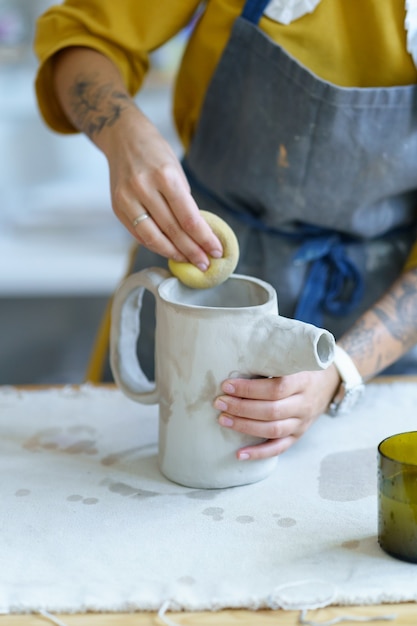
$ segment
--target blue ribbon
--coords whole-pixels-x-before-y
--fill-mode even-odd
[[[264,11],[270,0],[247,0],[243,9],[241,16],[245,19],[252,23],[257,25]]]
[[[335,316],[344,316],[351,312],[360,302],[363,296],[364,287],[363,278],[354,263],[347,256],[346,249],[340,234],[335,233],[331,235],[313,237],[302,244],[293,258],[295,263],[311,263],[305,283],[297,305],[294,317],[302,321],[321,326],[323,322],[322,312]]]

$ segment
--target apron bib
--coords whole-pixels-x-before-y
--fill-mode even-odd
[[[249,0],[234,24],[230,37],[208,89],[197,128],[183,165],[199,208],[217,213],[230,224],[239,239],[241,254],[237,272],[261,278],[272,284],[277,291],[280,314],[298,318],[326,328],[337,338],[388,289],[400,273],[416,237],[417,173],[417,86],[382,88],[341,88],[320,79],[290,56],[257,27],[268,1]],[[141,247],[134,271],[150,265],[166,265],[165,260]],[[153,346],[147,351],[153,360]]]

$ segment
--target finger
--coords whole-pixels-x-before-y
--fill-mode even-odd
[[[143,246],[156,253],[167,258],[171,258],[183,262],[187,260],[173,244],[162,232],[149,213],[150,218],[139,222],[135,227],[126,215],[121,215],[119,218],[131,233]],[[143,206],[138,214],[140,215],[145,213]]]
[[[163,196],[156,191],[148,196],[146,204],[155,222],[167,238],[183,256],[185,260],[193,264],[203,271],[207,270],[210,264],[210,259],[201,248],[193,239],[188,232],[185,231]],[[199,214],[197,206],[195,212],[199,221],[211,232],[209,226]],[[218,251],[214,249],[210,250],[210,255],[214,257],[220,257],[222,253],[221,247]]]
[[[208,225],[200,213],[198,207],[189,190],[188,181],[184,183],[184,179],[179,179],[174,171],[166,170],[164,173],[166,178],[161,185],[160,190],[167,204],[175,215],[183,231],[187,233],[191,239],[209,255],[216,258],[220,258],[224,252],[220,241]]]
[[[273,439],[257,445],[241,448],[236,455],[239,460],[254,460],[270,458],[281,454],[290,448],[299,439],[293,436],[289,436],[281,439]]]
[[[297,414],[300,408],[300,397],[298,394],[279,400],[261,400],[243,399],[239,397],[225,396],[218,397],[214,402],[214,407],[218,410],[232,415],[236,417],[249,418],[253,420],[268,421],[273,421],[282,420]]]
[[[160,194],[169,210],[175,217],[182,231],[185,231],[198,250],[202,251],[215,258],[220,258],[223,253],[221,242],[208,225],[200,213],[197,205],[191,194],[188,181],[182,168],[172,163],[168,163],[154,172],[153,185],[145,177],[135,181],[140,198],[145,200],[146,206],[152,208],[152,202],[156,201],[154,194],[155,190]],[[158,223],[170,239],[170,234],[167,230],[167,225],[159,221],[157,216],[155,216]],[[195,253],[188,257],[195,264]],[[184,252],[187,252],[174,241],[175,245]]]
[[[141,203],[135,202],[133,208],[130,204],[124,211],[131,223],[146,211],[152,218],[165,238],[160,237],[155,242],[153,231],[140,222],[140,229],[135,226],[134,236],[140,240],[143,245],[168,258],[183,262],[190,262],[203,271],[207,270],[210,264],[210,259],[202,248],[195,242],[190,234],[185,231],[163,196],[159,191],[153,188],[148,189],[141,187]],[[206,221],[200,215],[198,209],[194,202],[196,219],[209,234],[214,236]],[[222,248],[215,249],[215,242],[210,249],[210,255],[215,258],[222,256]],[[192,197],[187,191],[183,196],[187,200]],[[170,250],[176,250],[175,256],[171,256]],[[167,241],[171,242],[172,246],[167,246]],[[152,240],[147,240],[150,235]]]
[[[144,202],[135,201],[126,205],[124,210],[120,217],[121,220],[136,239],[146,247],[155,252],[169,258],[183,262],[188,260],[181,252],[172,241],[161,232],[159,233],[157,229],[161,230],[158,223],[158,214],[169,211],[158,194],[155,194],[155,198],[159,199],[159,203],[155,201],[150,201],[151,195],[143,193]],[[144,220],[144,216],[149,216]]]
[[[222,387],[222,391],[231,396],[256,400],[279,400],[298,393],[301,391],[303,383],[303,377],[299,375],[290,375],[281,377],[267,378],[239,379],[229,379],[223,382]]]
[[[300,424],[300,420],[295,417],[273,422],[267,422],[250,419],[239,418],[223,412],[218,419],[220,425],[224,427],[232,429],[238,432],[263,439],[274,439],[283,438],[292,435],[298,434]]]

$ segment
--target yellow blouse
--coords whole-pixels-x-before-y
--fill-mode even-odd
[[[288,25],[283,25],[265,16],[260,20],[260,27],[274,40],[318,76],[340,86],[370,87],[403,85],[417,83],[417,71],[410,54],[406,51],[405,13],[404,0],[322,0],[312,13],[305,15]],[[133,95],[139,90],[149,66],[149,53],[167,42],[188,24],[201,3],[200,0],[88,0],[65,0],[62,4],[53,6],[38,19],[35,41],[35,50],[40,63],[36,80],[36,91],[40,110],[47,124],[57,132],[70,133],[75,131],[63,112],[54,93],[52,81],[52,57],[58,50],[70,46],[87,46],[100,51],[112,59],[119,68],[129,91]],[[197,121],[206,89],[229,35],[233,22],[242,10],[245,0],[207,0],[205,9],[191,35],[176,77],[173,106],[174,120],[184,147],[188,145]],[[417,265],[417,247],[411,264]]]

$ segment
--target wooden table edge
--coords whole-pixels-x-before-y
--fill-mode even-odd
[[[56,624],[60,622],[64,626],[162,626],[166,624],[184,626],[252,626],[297,626],[302,624],[300,611],[270,610],[227,609],[219,611],[189,612],[166,612],[161,620],[156,612],[109,613],[111,612],[76,614],[51,614],[51,617],[57,618]],[[317,625],[332,620],[343,618],[348,624],[351,617],[352,622],[362,618],[371,618],[374,625],[391,623],[397,626],[417,626],[417,605],[414,601],[396,604],[392,604],[353,606],[332,606],[308,611],[304,616],[305,623],[312,622]],[[0,616],[0,626],[45,626],[55,623],[43,615],[31,614],[9,614]]]

